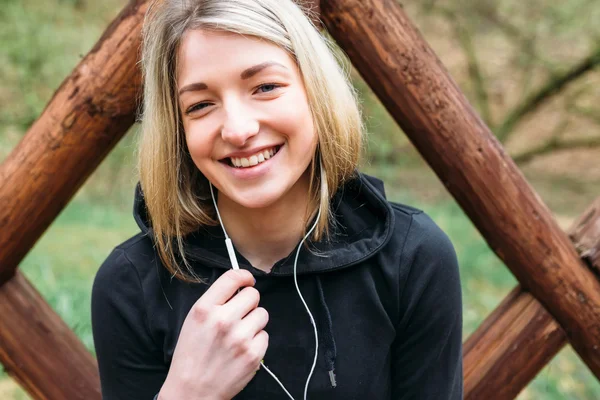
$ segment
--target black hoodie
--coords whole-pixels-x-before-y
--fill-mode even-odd
[[[451,241],[425,213],[409,206],[387,202],[381,181],[361,174],[337,191],[331,203],[336,222],[328,241],[308,244],[311,250],[301,249],[297,269],[299,287],[315,319],[319,335],[319,353],[316,368],[309,386],[308,399],[462,399],[462,303],[457,259]],[[188,284],[172,278],[161,264],[153,247],[143,196],[137,187],[134,213],[142,232],[116,247],[97,272],[92,291],[92,325],[104,400],[153,399],[165,380],[182,325],[190,309],[211,283],[231,267],[220,226],[200,229],[186,238],[187,253],[195,270],[209,284]],[[269,343],[264,362],[297,400],[302,399],[305,382],[311,367],[315,348],[313,327],[295,289],[293,278],[294,250],[288,257],[277,262],[269,274],[254,268],[241,254],[236,253],[241,268],[249,270],[256,278],[256,289],[261,293],[260,306],[269,311]],[[276,381],[262,369],[234,399],[287,399],[286,395]]]

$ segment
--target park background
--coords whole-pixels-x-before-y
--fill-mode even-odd
[[[550,0],[426,0],[402,5],[475,108],[502,143],[565,230],[600,192],[600,0],[570,0],[561,2]],[[135,147],[138,125],[134,125],[23,261],[20,268],[93,354],[90,317],[90,290],[95,272],[113,247],[138,231],[131,214],[134,187],[136,182]],[[122,0],[1,0],[0,5],[0,162],[4,160],[40,113],[62,81],[90,49],[126,2]],[[356,72],[351,70],[352,79],[358,90],[369,133],[362,170],[384,179],[389,198],[423,209],[441,226],[455,245],[460,264],[464,305],[464,334],[465,340],[517,283],[486,243]],[[522,399],[600,399],[600,384],[568,345],[517,398]],[[4,372],[0,371],[0,399],[30,399]]]

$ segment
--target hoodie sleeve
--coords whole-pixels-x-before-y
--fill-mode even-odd
[[[101,382],[102,396],[103,400],[140,399],[153,399],[164,382],[168,368],[162,363],[162,353],[149,334],[148,322],[142,286],[136,269],[128,259],[124,251],[116,248],[102,265],[96,275],[92,290],[92,329]]]
[[[462,303],[458,264],[453,246],[446,234],[424,213],[414,214],[403,251],[402,263],[408,263],[410,268],[401,293],[401,313],[397,328],[397,335],[392,348],[392,399],[458,400],[463,398],[462,347]]]

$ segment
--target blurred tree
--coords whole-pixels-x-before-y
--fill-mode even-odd
[[[500,0],[483,0],[475,2],[464,0],[428,0],[417,4],[404,6],[455,78],[471,102],[500,141],[506,144],[515,162],[523,164],[538,156],[561,150],[600,147],[600,90],[596,89],[600,83],[600,24],[600,3],[596,0],[574,0],[567,2]],[[403,154],[400,148],[379,151],[386,156],[380,160],[373,153],[373,162],[390,162],[395,155]],[[517,143],[518,150],[511,148],[510,143]]]

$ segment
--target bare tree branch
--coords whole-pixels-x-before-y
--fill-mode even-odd
[[[489,7],[474,7],[474,12],[495,26],[508,37],[516,42],[521,54],[526,56],[529,60],[534,61],[545,68],[553,75],[556,71],[555,65],[541,56],[538,51],[536,45],[536,36],[534,35],[524,33],[518,28],[505,19],[500,16],[493,10],[489,9]]]
[[[568,110],[572,112],[573,112],[590,120],[600,125],[600,110],[598,109],[588,108],[575,105]]]
[[[597,49],[574,66],[561,75],[550,78],[538,91],[529,96],[520,104],[510,111],[504,121],[494,130],[499,140],[502,142],[506,141],[513,132],[515,127],[521,120],[525,116],[535,111],[538,107],[563,90],[571,82],[577,79],[600,64],[600,46]]]
[[[517,155],[512,158],[518,164],[522,164],[532,160],[535,157],[543,155],[560,150],[569,150],[587,148],[593,148],[600,147],[600,137],[593,137],[589,138],[579,138],[561,141],[554,138],[546,143],[540,146]]]

